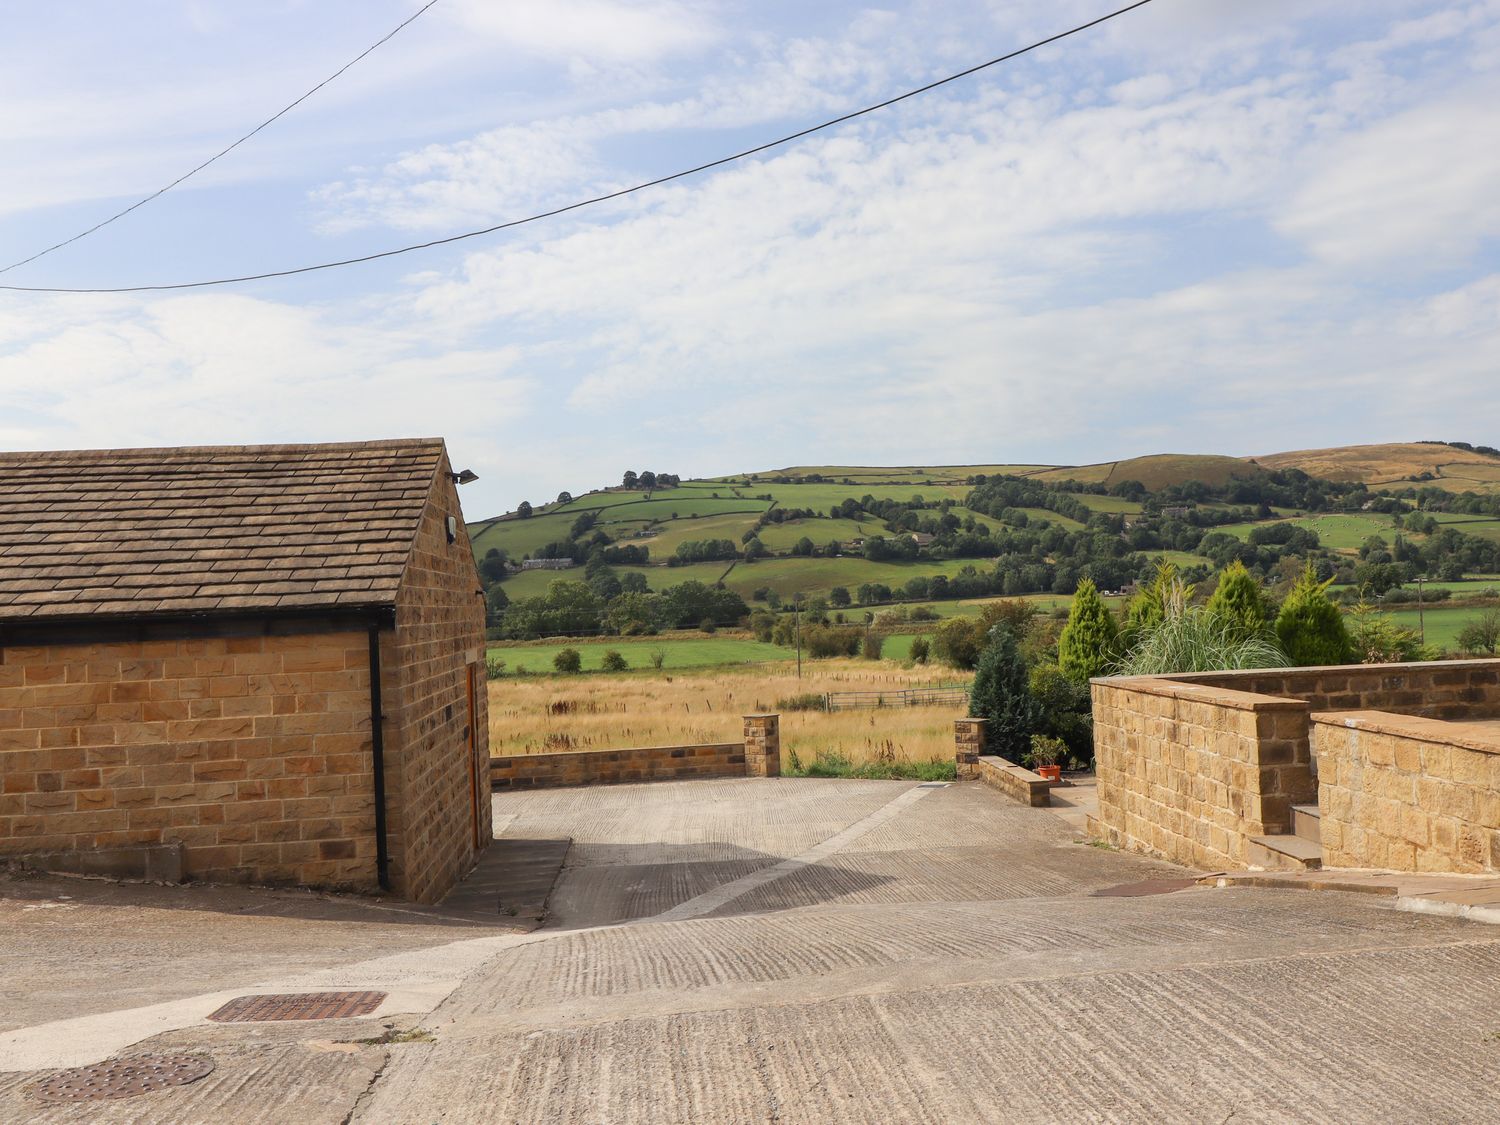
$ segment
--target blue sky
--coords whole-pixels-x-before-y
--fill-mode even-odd
[[[1143,11],[960,84],[737,166],[522,230],[366,266],[221,289],[126,296],[0,295],[0,446],[32,448],[339,440],[438,433],[483,478],[464,493],[471,518],[613,481],[628,466],[697,476],[804,463],[1089,462],[1158,451],[1257,453],[1357,442],[1431,438],[1500,443],[1500,142],[1500,2],[1157,0]],[[167,282],[293,266],[445,235],[663,174],[880,98],[1102,14],[1108,6],[1079,0],[812,5],[742,0],[440,0],[436,7],[329,87],[189,183],[93,236],[2,278],[21,285],[109,285]],[[383,0],[151,0],[77,3],[18,7],[0,44],[0,265],[73,233],[180,174],[353,57],[420,6]]]

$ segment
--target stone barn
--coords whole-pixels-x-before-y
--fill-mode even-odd
[[[85,451],[0,454],[0,861],[19,858],[58,870],[389,891],[417,902],[435,901],[470,870],[492,837],[483,654],[484,602],[450,463],[440,438],[344,444]]]

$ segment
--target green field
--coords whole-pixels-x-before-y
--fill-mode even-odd
[[[678,546],[683,542],[713,539],[731,539],[739,549],[742,533],[755,525],[759,512],[716,515],[672,520],[651,526],[652,534],[646,537],[618,535],[616,540],[621,544],[648,546],[653,561],[663,563],[674,555]]]
[[[1115,497],[1085,493],[1077,493],[1074,498],[1093,511],[1114,514],[1136,514],[1142,511],[1142,504],[1137,501],[1128,500],[1121,497]]]
[[[833,540],[846,543],[853,539],[889,535],[881,521],[875,520],[814,519],[794,521],[778,524],[769,524],[760,530],[759,539],[772,553],[788,552],[802,537],[807,537],[820,549]]]
[[[866,583],[883,583],[895,589],[916,576],[955,575],[967,564],[983,570],[994,565],[984,560],[954,560],[898,562],[873,562],[857,557],[834,558],[785,558],[738,565],[725,580],[726,586],[748,598],[751,591],[764,586],[785,597],[800,590],[812,596],[825,594],[835,586],[843,586],[853,593],[859,585]]]
[[[664,653],[663,669],[679,669],[768,662],[795,659],[795,651],[743,637],[668,637],[653,638],[610,638],[599,640],[571,640],[564,642],[490,644],[487,655],[506,661],[505,674],[510,675],[522,670],[532,673],[552,674],[554,657],[566,647],[579,650],[584,671],[598,671],[605,651],[618,651],[633,669],[652,669],[652,653]]]
[[[1425,619],[1425,642],[1429,645],[1443,650],[1457,651],[1457,637],[1466,625],[1482,616],[1487,610],[1483,607],[1464,608],[1428,608],[1421,612],[1420,619]],[[1414,606],[1386,611],[1397,623],[1415,632],[1419,630],[1419,612]]]
[[[1029,464],[1008,464],[1004,465],[901,466],[897,467],[821,466],[801,466],[759,474],[764,477],[785,476],[793,478],[818,475],[841,481],[846,478],[859,482],[864,480],[879,481],[961,481],[974,475],[1022,475],[1047,469],[1052,466]]]
[[[1329,514],[1300,517],[1285,521],[1266,521],[1225,525],[1212,529],[1236,536],[1241,539],[1247,539],[1252,528],[1284,522],[1313,531],[1317,534],[1321,545],[1334,550],[1357,550],[1371,535],[1379,535],[1389,541],[1399,531],[1393,527],[1392,516],[1373,513],[1361,514]]]

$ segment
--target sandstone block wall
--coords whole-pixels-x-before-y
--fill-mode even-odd
[[[974,777],[1022,804],[1032,807],[1049,807],[1051,803],[1050,791],[1053,785],[1032,771],[997,756],[980,756],[976,763]]]
[[[548,788],[581,785],[746,776],[746,751],[741,742],[598,751],[582,751],[497,757],[490,760],[494,789]]]
[[[367,636],[356,631],[293,635],[250,635],[0,648],[0,856],[182,842],[185,875],[211,881],[309,884],[373,889],[376,883]]]
[[[1309,704],[1300,699],[1280,698],[1159,678],[1107,678],[1092,683],[1099,810],[1097,821],[1111,843],[1200,868],[1242,867],[1247,837],[1290,831],[1292,805],[1316,800],[1308,733]]]
[[[580,785],[739,777],[769,777],[780,776],[779,714],[759,714],[744,716],[744,742],[505,756],[489,759],[494,789],[547,788]]]
[[[956,779],[961,780],[970,780],[979,776],[979,760],[985,751],[987,720],[982,718],[955,719],[955,745]]]
[[[779,714],[758,714],[744,717],[744,735],[745,775],[755,777],[780,776],[780,764]]]
[[[1320,761],[1320,817],[1325,866],[1374,867],[1400,871],[1480,873],[1500,871],[1500,724],[1447,722],[1375,712],[1313,715],[1313,738]]]
[[[1360,665],[1186,674],[1161,678],[1181,683],[1192,683],[1258,694],[1302,699],[1309,703],[1312,712],[1359,710],[1374,710],[1439,718],[1500,717],[1500,660],[1467,660],[1375,665]]]
[[[382,641],[383,678],[388,682],[386,746],[387,821],[393,890],[418,902],[436,901],[471,869],[493,836],[489,792],[488,715],[484,669],[484,608],[480,582],[463,521],[457,493],[445,458],[440,465],[397,596],[395,632]],[[456,539],[448,542],[447,517],[456,518]]]

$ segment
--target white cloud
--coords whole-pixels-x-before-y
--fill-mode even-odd
[[[568,60],[594,62],[643,62],[702,47],[713,40],[717,31],[701,5],[690,5],[664,0],[509,0],[502,5],[489,0],[449,0],[442,15],[460,24],[466,31],[507,43],[528,52]]]
[[[1314,172],[1278,220],[1279,229],[1306,244],[1314,254],[1331,261],[1377,263],[1403,257],[1419,270],[1444,267],[1472,258],[1486,239],[1500,235],[1500,145],[1489,143],[1495,128],[1493,107],[1500,96],[1500,86],[1486,83],[1467,89],[1463,97],[1420,106],[1337,141],[1320,155]]]
[[[422,272],[312,304],[289,286],[282,300],[232,295],[0,305],[0,439],[32,446],[332,438],[443,432],[485,481],[465,492],[471,515],[613,478],[627,462],[696,474],[804,461],[1095,460],[1165,449],[1243,452],[1433,434],[1460,438],[1500,426],[1488,363],[1500,352],[1500,274],[1480,240],[1497,232],[1497,161],[1481,143],[1496,90],[1479,62],[1497,3],[1442,7],[1424,0],[1371,0],[1364,50],[1330,51],[1310,15],[1265,22],[1245,7],[1161,3],[1160,12],[1088,40],[739,166],[416,263]],[[862,14],[797,38],[677,39],[668,5],[643,4],[634,41],[580,63],[631,82],[628,95],[604,101],[589,80],[527,117],[496,102],[497,126],[358,170],[315,196],[324,228],[339,234],[372,224],[434,230],[532,210],[725,151],[785,120],[822,116],[913,82],[972,54],[996,34],[947,4]],[[575,66],[559,27],[586,10],[526,5],[515,24],[473,23],[474,39]],[[1052,31],[1089,7],[1069,0],[1062,7],[1001,5],[1002,32]]]

